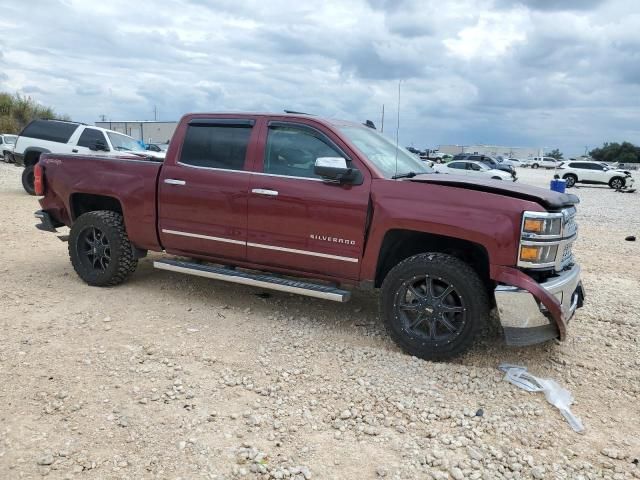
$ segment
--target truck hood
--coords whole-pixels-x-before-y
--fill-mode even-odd
[[[422,174],[406,180],[413,182],[433,184],[479,191],[517,198],[538,203],[547,209],[555,210],[574,205],[579,203],[579,199],[576,195],[556,192],[537,187],[509,182],[494,180],[471,179],[467,177],[451,175],[431,174]]]

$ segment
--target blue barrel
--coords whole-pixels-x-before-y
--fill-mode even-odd
[[[561,193],[565,193],[566,185],[566,181],[563,179],[552,179],[550,183],[550,189],[553,191]]]

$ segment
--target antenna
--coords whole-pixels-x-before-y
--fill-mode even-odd
[[[401,84],[402,80],[399,80],[398,87],[398,93],[397,114],[397,118],[396,141],[395,164],[395,176],[399,175],[398,174],[398,158],[399,140],[400,118],[400,112],[401,90]]]

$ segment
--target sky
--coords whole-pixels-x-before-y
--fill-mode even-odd
[[[576,155],[609,141],[628,140],[640,145],[640,2],[625,0],[459,0],[353,0],[302,2],[287,0],[177,0],[131,1],[15,0],[3,6],[0,13],[0,91],[19,92],[78,120],[93,124],[102,115],[111,120],[153,120],[155,108],[160,120],[178,120],[183,113],[210,111],[280,111],[288,109],[361,122],[370,119],[380,128],[382,105],[385,109],[384,131],[392,137],[396,134],[400,83],[400,144],[421,148],[447,144],[467,145],[476,143],[560,149],[568,155]]]

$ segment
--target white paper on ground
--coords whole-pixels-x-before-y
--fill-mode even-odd
[[[560,412],[570,425],[574,431],[580,433],[584,431],[583,423],[579,419],[571,413],[570,406],[574,400],[570,392],[551,379],[539,378],[527,372],[527,368],[522,366],[506,364],[500,364],[499,369],[506,373],[505,380],[529,392],[544,392],[546,398],[548,402],[560,410]]]

